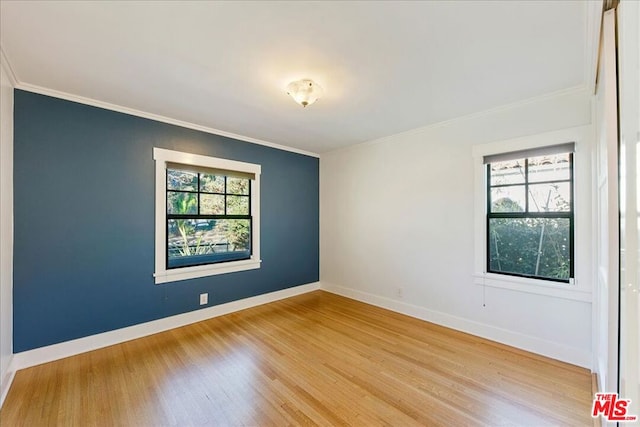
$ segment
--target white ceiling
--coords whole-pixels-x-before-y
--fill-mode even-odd
[[[589,56],[586,1],[535,1],[325,2],[27,2],[1,1],[1,46],[20,85],[42,87],[292,147],[318,153],[569,88],[587,85]],[[291,80],[310,77],[326,89],[324,97],[304,110],[285,94],[285,87]]]

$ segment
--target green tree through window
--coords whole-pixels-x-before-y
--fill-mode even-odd
[[[167,268],[174,268],[248,259],[251,255],[251,179],[217,174],[198,172],[186,169],[168,168],[166,172],[167,206]]]
[[[573,276],[573,153],[564,153],[490,162],[487,166],[487,272],[498,273],[568,282]]]

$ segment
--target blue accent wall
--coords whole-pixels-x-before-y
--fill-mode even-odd
[[[199,293],[209,292],[209,306],[318,281],[319,277],[319,160],[315,158],[24,91],[15,90],[14,179],[15,238],[14,257],[14,351],[19,352],[199,309]],[[259,164],[262,168],[261,183],[261,251],[262,265],[260,269],[156,285],[153,278],[154,266],[155,195],[153,147],[163,148]]]

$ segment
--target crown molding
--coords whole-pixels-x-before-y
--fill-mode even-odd
[[[2,68],[4,68],[11,84],[14,88],[83,104],[118,112],[186,128],[238,140],[281,150],[318,158],[321,156],[317,153],[308,151],[259,139],[237,134],[193,123],[175,119],[115,104],[94,99],[23,82],[18,79],[2,47],[0,45],[0,61]]]
[[[572,87],[533,97],[511,103],[453,118],[417,128],[375,139],[355,144],[329,151],[322,154],[332,154],[337,152],[346,151],[364,146],[375,145],[390,141],[400,136],[408,136],[447,126],[468,120],[479,118],[496,113],[559,97],[575,94],[586,93],[591,94],[590,89],[587,85],[583,84]]]
[[[5,71],[9,81],[12,87],[16,88],[18,81],[14,72],[6,56],[4,51],[0,45],[0,65]]]
[[[321,156],[317,153],[311,152],[275,143],[220,130],[201,125],[151,113],[85,97],[22,82],[18,82],[15,88],[27,91],[79,103],[148,119],[173,125],[200,131],[211,134],[217,135],[281,150],[318,158]]]

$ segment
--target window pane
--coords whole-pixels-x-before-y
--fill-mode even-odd
[[[232,194],[249,195],[249,179],[237,178],[227,177],[227,193]]]
[[[568,279],[570,274],[570,222],[568,218],[550,219],[515,219],[491,218],[489,222],[489,255],[490,271],[533,276],[544,278],[561,279]]]
[[[564,183],[544,184],[529,185],[529,212],[567,212],[571,210],[570,199],[570,182],[562,182]]]
[[[508,187],[499,187],[491,189],[491,212],[495,213],[498,212],[524,212],[525,208],[525,186],[510,186]]]
[[[250,241],[251,239],[250,220],[220,220],[182,219],[180,220],[168,220],[167,226],[168,246],[168,267],[173,268],[250,258],[251,253]]]
[[[209,174],[201,174],[200,179],[200,191],[212,193],[224,193],[225,189],[224,176],[213,175]]]
[[[525,182],[525,160],[522,159],[492,163],[490,164],[491,170],[490,172],[491,176],[491,185],[519,184]]]
[[[209,194],[200,193],[200,215],[210,215],[217,214],[224,215],[225,195]]]
[[[529,175],[529,182],[553,181],[560,180],[570,180],[570,172],[569,159],[570,153],[565,153],[557,155],[535,157],[529,159],[528,171]]]
[[[197,173],[186,171],[167,169],[167,190],[197,191]]]
[[[227,198],[227,215],[249,215],[249,196],[233,196],[229,195]]]
[[[167,191],[167,212],[170,214],[198,214],[198,200],[197,193],[186,193]]]

